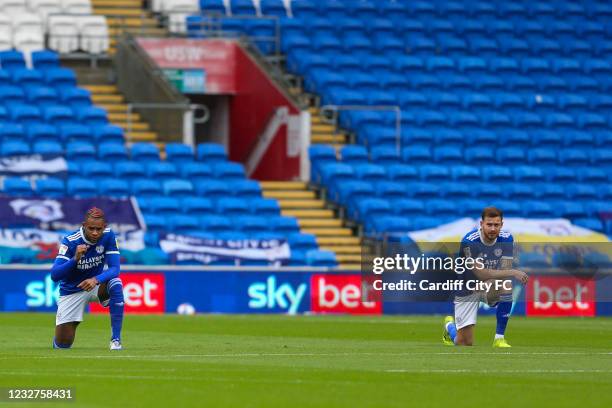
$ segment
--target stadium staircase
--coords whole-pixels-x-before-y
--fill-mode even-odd
[[[360,270],[360,256],[361,250],[359,237],[354,236],[351,229],[343,226],[343,220],[336,217],[326,201],[317,197],[317,192],[310,189],[305,182],[286,182],[269,181],[261,183],[264,198],[273,198],[278,200],[282,216],[292,216],[298,219],[301,232],[315,235],[320,249],[334,252],[341,269]]]
[[[151,12],[143,7],[141,0],[92,0],[93,13],[106,16],[109,27],[110,45],[109,54],[114,54],[116,49],[117,39],[125,32],[142,36],[154,36],[165,37],[169,33],[163,28],[159,27],[158,23]]]
[[[125,132],[126,142],[130,143],[141,142],[157,142],[159,136],[149,128],[149,124],[145,122],[138,113],[127,114],[127,107],[125,99],[116,86],[111,84],[82,84],[80,85],[92,92],[92,102],[96,105],[104,109],[108,112],[108,118],[111,123],[123,128]],[[163,151],[163,143],[158,143],[158,147]],[[131,128],[131,131],[127,131]]]

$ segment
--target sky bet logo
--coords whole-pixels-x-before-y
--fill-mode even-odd
[[[294,289],[290,283],[285,283],[278,285],[276,276],[272,275],[267,278],[265,282],[255,282],[248,287],[248,293],[249,299],[248,306],[252,309],[267,309],[271,310],[280,309],[290,314],[294,314],[298,311],[307,289],[307,284],[303,283],[298,285],[297,289]]]
[[[51,307],[56,305],[59,294],[59,285],[53,282],[50,274],[47,274],[43,281],[36,280],[28,283],[25,290],[27,296],[26,305],[31,308],[38,307]]]

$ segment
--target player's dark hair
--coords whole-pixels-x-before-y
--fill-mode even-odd
[[[500,217],[503,221],[503,212],[499,209],[493,206],[491,206],[483,209],[481,216],[482,221],[486,218],[493,218]]]
[[[86,221],[90,218],[91,218],[95,220],[100,219],[105,223],[106,223],[105,215],[103,211],[103,210],[100,209],[96,207],[92,207],[92,208],[88,210],[85,217],[85,221]]]

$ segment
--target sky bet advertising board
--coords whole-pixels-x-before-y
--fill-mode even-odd
[[[443,314],[452,313],[452,303],[437,301],[402,302],[382,300],[364,293],[368,285],[363,285],[362,276],[354,273],[291,272],[283,271],[199,271],[172,270],[160,272],[145,271],[121,272],[127,313],[175,313],[179,304],[190,303],[199,313],[270,313],[293,314],[307,313],[352,314]],[[611,303],[597,295],[611,290],[608,280],[586,282],[582,280],[557,277],[533,277],[528,286],[515,289],[515,303],[512,314],[535,316],[591,316],[612,314]],[[47,270],[25,270],[5,269],[0,271],[0,311],[28,311],[55,312],[59,291],[58,285],[52,281]],[[100,305],[94,303],[90,304],[90,313],[107,313]],[[494,313],[495,309],[481,304],[481,313]],[[579,300],[569,292],[582,294]]]

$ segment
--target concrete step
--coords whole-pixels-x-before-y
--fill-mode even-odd
[[[135,16],[140,17],[141,15],[144,17],[150,17],[149,14],[140,8],[130,6],[124,7],[96,7],[94,4],[93,14],[101,15],[114,16],[126,16],[133,17]]]
[[[332,236],[339,237],[344,236],[344,237],[348,236],[352,236],[352,231],[347,228],[301,228],[302,232],[306,233],[310,233],[319,236],[324,236],[328,237]]]
[[[260,183],[263,190],[306,190],[306,182],[290,181],[264,181]]]
[[[305,219],[310,218],[333,218],[334,214],[332,210],[325,209],[323,210],[317,210],[309,209],[305,210],[301,209],[294,210],[283,210],[281,215],[288,216],[292,216]]]
[[[361,271],[361,264],[343,263],[339,263],[339,264],[338,268],[345,271]]]
[[[97,104],[114,103],[119,103],[124,102],[124,98],[122,95],[118,94],[106,94],[98,95],[94,94],[93,96],[92,94],[92,100],[94,104],[99,105]]]
[[[311,191],[277,191],[271,190],[273,191],[263,191],[263,196],[266,198],[272,198],[286,200],[293,199],[300,200],[309,199],[313,199],[316,197],[315,192]]]
[[[299,224],[301,228],[335,228],[342,227],[342,219],[327,218],[329,219],[316,218],[318,219],[299,219]]]
[[[140,115],[137,113],[128,114],[123,112],[110,112],[108,115],[109,120],[113,122],[127,122],[129,117],[131,119],[132,123],[140,121],[141,119]]]
[[[142,9],[142,2],[138,0],[92,0],[92,6],[95,8],[109,7],[116,8],[137,8]]]
[[[157,27],[158,23],[154,20],[150,18],[145,18],[129,17],[125,18],[121,17],[107,17],[107,20],[109,27],[121,28],[122,27]]]
[[[356,245],[320,245],[320,248],[325,250],[329,250],[337,253],[338,254],[361,254],[361,247]]]
[[[319,111],[318,107],[309,107],[309,111],[311,114],[312,115],[317,114],[318,116]]]
[[[311,124],[311,131],[313,134],[316,133],[333,133],[335,129],[333,125],[322,123],[318,124]]]
[[[126,134],[126,138],[128,141],[135,142],[153,142],[157,141],[157,135],[155,132],[145,131],[133,131],[131,132]]]
[[[360,238],[353,236],[331,237],[321,236],[323,237],[317,237],[317,242],[319,246],[330,245],[344,245],[351,246],[360,245]]]
[[[325,202],[322,200],[308,200],[286,199],[278,199],[279,205],[283,211],[286,209],[323,209],[325,206]]]
[[[131,124],[131,130],[134,131],[146,131],[150,130],[150,127],[148,123],[142,122],[134,122],[132,123]],[[125,122],[113,122],[113,124],[114,124],[121,127],[127,132],[129,127],[127,123]]]
[[[157,27],[123,27],[125,28],[117,27],[109,27],[109,36],[114,37],[118,36],[124,32],[128,32],[136,35],[155,36],[163,36],[167,35],[167,31],[165,29]]]
[[[337,261],[340,263],[360,263],[361,261],[361,257],[360,255],[348,254],[336,254]]]
[[[127,105],[122,103],[97,103],[96,105],[108,111],[106,112],[114,112],[127,113]]]
[[[117,87],[114,85],[106,85],[90,84],[92,85],[87,84],[89,85],[79,85],[82,87],[92,92],[92,94],[116,94],[119,92]]]
[[[316,144],[322,143],[325,144],[337,144],[344,145],[347,141],[346,135],[342,134],[311,134],[311,143]]]

